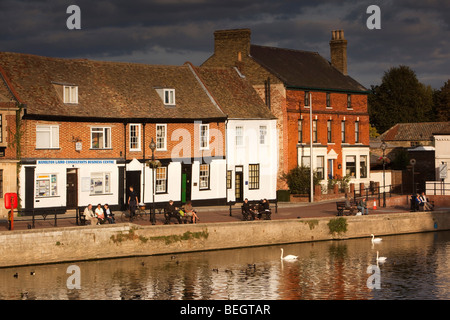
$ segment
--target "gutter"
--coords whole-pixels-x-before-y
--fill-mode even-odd
[[[285,88],[290,90],[313,91],[333,92],[344,93],[364,94],[370,94],[371,91],[369,90],[364,91],[362,90],[359,91],[355,90],[338,89],[324,88],[311,87],[301,86],[285,85]]]

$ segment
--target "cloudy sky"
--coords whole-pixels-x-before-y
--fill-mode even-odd
[[[252,32],[252,43],[287,48],[316,51],[328,60],[331,30],[343,29],[348,43],[348,70],[350,75],[369,89],[371,85],[379,84],[383,73],[391,67],[403,64],[411,67],[416,73],[420,81],[437,89],[450,79],[450,0],[422,0],[344,1],[244,0],[70,0],[0,0],[0,51],[21,52],[48,56],[157,64],[182,64],[188,60],[198,66],[211,55],[213,50],[213,31],[223,29],[250,28]],[[370,15],[366,13],[367,7],[374,4],[381,8],[381,30],[369,30],[365,24]],[[65,26],[70,14],[65,13],[69,5],[78,5],[81,10],[81,30],[70,30]]]

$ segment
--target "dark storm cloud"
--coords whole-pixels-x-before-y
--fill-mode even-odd
[[[360,1],[338,1],[240,0],[217,1],[207,0],[170,0],[138,1],[100,0],[96,1],[78,0],[34,1],[0,0],[0,50],[29,53],[50,56],[86,58],[161,64],[182,64],[187,60],[200,65],[213,51],[213,32],[218,29],[237,28],[252,28],[252,43],[257,44],[316,51],[328,59],[331,30],[344,29],[348,44],[349,73],[367,87],[378,82],[385,71],[390,67],[402,64],[411,66],[416,72],[420,80],[437,88],[449,78],[450,29],[449,25],[450,5],[447,1],[414,1],[410,0]],[[66,8],[74,3],[81,8],[81,20],[82,30],[69,31],[66,27]],[[381,7],[382,30],[370,30],[366,29],[367,7],[375,3]]]

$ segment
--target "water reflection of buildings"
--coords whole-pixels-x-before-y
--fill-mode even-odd
[[[450,232],[433,233],[385,237],[382,244],[374,246],[366,239],[284,245],[285,252],[300,256],[297,262],[280,262],[280,246],[277,246],[186,254],[83,262],[76,263],[81,269],[81,290],[69,290],[66,286],[68,264],[0,269],[0,299],[77,299],[84,300],[107,299],[154,299],[163,300],[200,299],[263,300],[278,299],[289,300],[306,299],[310,300],[325,299],[396,299],[400,297],[432,299],[448,299],[450,295]],[[367,266],[375,264],[376,249],[388,257],[388,262],[381,267],[381,290],[371,290],[367,288]],[[17,279],[11,276],[16,272],[20,275]],[[30,275],[31,270],[35,271],[36,275]]]

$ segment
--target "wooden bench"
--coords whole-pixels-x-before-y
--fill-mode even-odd
[[[336,204],[337,211],[337,216],[343,216],[345,212],[349,212],[345,215],[349,215],[356,214],[357,211],[356,206],[357,206],[356,202],[352,199],[351,201],[350,199],[350,208],[347,208],[345,205],[345,201],[337,201]]]
[[[250,211],[251,216],[251,220],[255,220],[255,216],[259,218],[260,219],[267,220],[271,220],[271,214],[270,201],[269,204],[269,209],[267,210],[263,210],[261,201],[248,201],[248,202],[250,206],[251,213]],[[242,221],[247,221],[249,218],[249,213],[245,212],[244,207],[242,204],[241,208],[241,212],[243,217]]]
[[[232,214],[232,210],[234,209],[238,209],[240,208],[234,206],[237,204],[242,204],[241,207],[241,215],[243,212],[243,207],[242,209],[243,202],[239,201],[240,202],[232,201],[228,201],[226,205],[229,206],[229,215],[231,218]],[[275,213],[279,212],[278,211],[278,203],[277,199],[272,199],[274,200],[268,200],[269,204],[269,208],[271,212],[272,210],[272,204],[274,204],[275,209]],[[248,202],[251,204],[260,204],[258,203],[262,200],[253,200]]]

